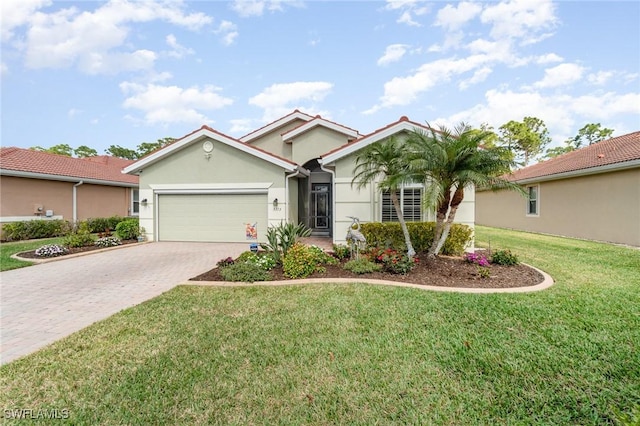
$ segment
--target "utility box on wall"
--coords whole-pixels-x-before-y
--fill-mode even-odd
[[[44,208],[42,204],[34,204],[33,211],[34,214],[43,214],[44,210],[43,210]]]

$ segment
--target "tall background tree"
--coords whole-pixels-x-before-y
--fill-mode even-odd
[[[607,128],[602,128],[601,123],[589,123],[582,127],[574,137],[568,139],[564,142],[564,146],[561,146],[548,149],[545,154],[545,158],[552,158],[593,144],[612,137],[614,130]]]
[[[166,138],[159,139],[155,142],[144,142],[138,145],[135,150],[116,145],[109,146],[105,152],[110,155],[126,159],[135,160],[139,159],[149,154],[174,142],[176,140],[171,137],[164,137]]]
[[[58,144],[52,146],[49,148],[44,148],[40,146],[31,147],[30,149],[38,151],[67,156],[72,157],[74,156],[80,158],[91,157],[97,155],[97,151],[85,145],[82,145],[74,149],[70,145],[66,144]]]
[[[551,141],[548,130],[543,120],[535,117],[524,117],[522,122],[512,120],[503,125],[499,128],[501,143],[515,154],[516,161],[519,165],[526,166],[537,156],[543,153],[545,148]]]
[[[436,223],[433,242],[426,256],[431,258],[439,254],[447,238],[458,209],[464,198],[464,192],[470,185],[490,189],[510,189],[522,192],[521,187],[498,176],[510,168],[511,162],[505,154],[505,147],[487,147],[487,142],[491,137],[490,132],[474,130],[463,122],[451,129],[442,126],[437,130],[432,129],[426,132],[416,129],[407,140],[406,158],[412,181],[425,182],[425,202],[428,207],[436,207]]]
[[[401,144],[394,136],[382,141],[376,142],[359,151],[357,155],[352,184],[361,189],[372,183],[377,183],[378,189],[388,191],[404,236],[407,249],[407,256],[411,259],[415,254],[398,196],[398,192],[402,185],[408,178],[408,168]]]

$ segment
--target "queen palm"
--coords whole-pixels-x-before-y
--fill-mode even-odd
[[[441,125],[438,131],[430,127],[427,132],[417,128],[411,133],[406,143],[406,159],[413,181],[426,182],[424,202],[430,207],[436,207],[436,223],[433,241],[426,256],[433,257],[439,254],[447,238],[458,208],[464,199],[464,189],[473,186],[492,190],[509,189],[523,192],[519,186],[499,176],[511,166],[509,157],[504,155],[504,148],[484,146],[484,142],[492,136],[490,132],[476,130],[464,123],[459,123],[453,130]]]
[[[391,200],[403,232],[407,249],[407,256],[412,259],[416,252],[412,245],[408,229],[404,219],[397,192],[401,186],[408,178],[408,169],[406,160],[403,155],[403,150],[399,141],[393,136],[384,140],[376,142],[359,151],[356,158],[356,163],[352,185],[356,185],[359,190],[371,183],[376,182],[379,189],[383,191],[389,191]]]

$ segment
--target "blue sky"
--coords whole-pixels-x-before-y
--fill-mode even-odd
[[[599,122],[619,135],[640,129],[640,1],[498,1],[485,2],[361,1],[199,1],[143,2],[139,1],[71,2],[41,0],[4,0],[2,4],[1,99],[1,146],[87,145],[102,153],[111,144],[132,148],[167,136],[180,137],[205,124],[237,138],[296,109],[319,115],[367,134],[406,115],[416,122],[451,125],[464,121],[476,126],[484,122],[495,127],[530,115],[544,120],[557,146],[587,123]]]

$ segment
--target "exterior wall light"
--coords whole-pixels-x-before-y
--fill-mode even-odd
[[[278,203],[278,198],[275,198],[273,201],[273,205],[274,209],[278,208],[279,201]]]
[[[148,201],[147,198],[145,198],[140,201],[141,205],[147,205]]]

